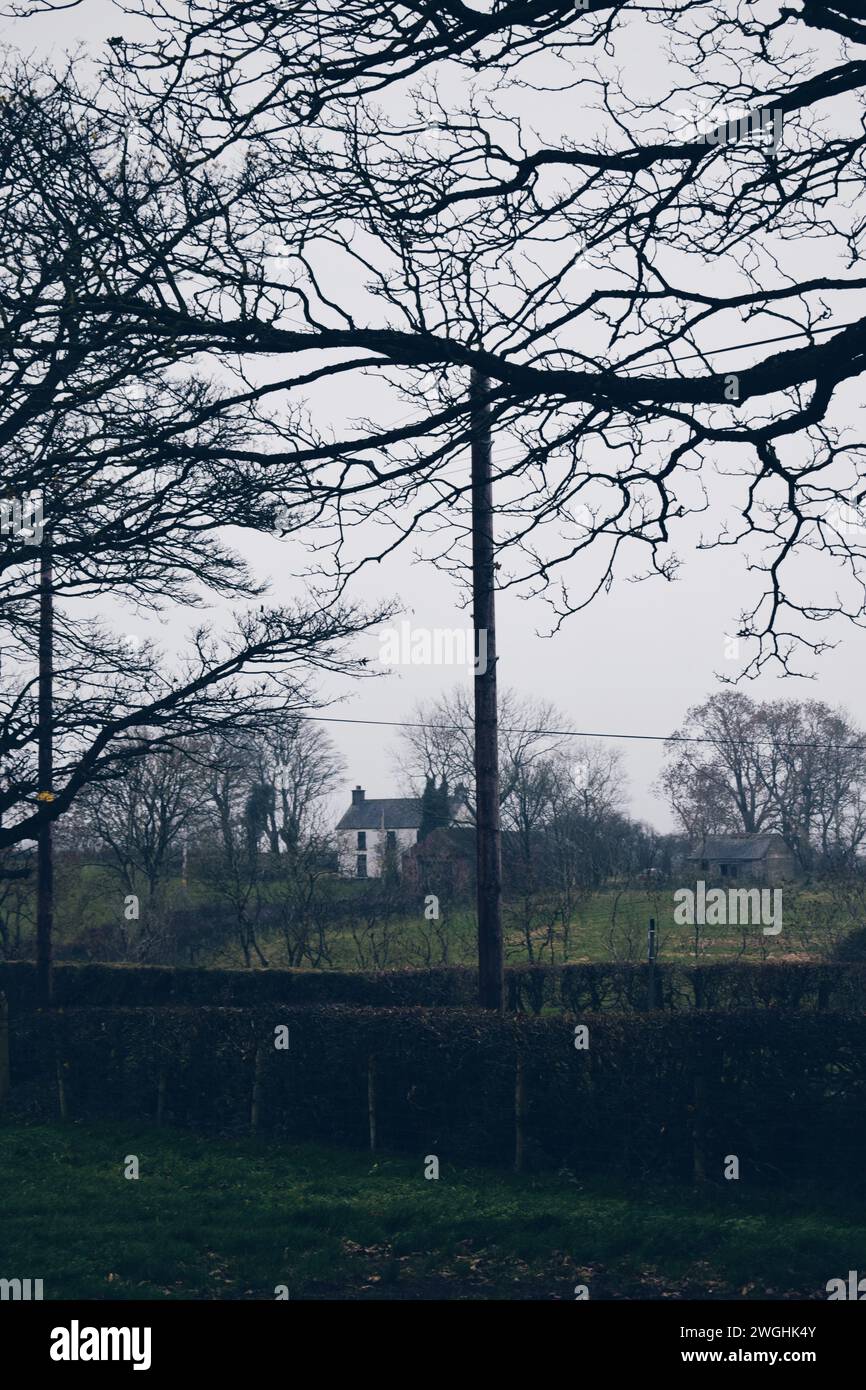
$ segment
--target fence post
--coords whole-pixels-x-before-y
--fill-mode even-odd
[[[515,1084],[515,1143],[514,1172],[519,1173],[523,1172],[525,1148],[525,1124],[527,1112],[526,1084],[524,1061],[522,1053],[518,1051],[516,1061]]]
[[[68,1119],[68,1107],[65,1082],[63,1072],[63,1065],[59,1049],[56,1052],[56,1071],[58,1094],[58,1100],[60,1120],[65,1123]]]
[[[9,1014],[8,1003],[4,992],[0,992],[0,1108],[7,1102],[11,1089],[10,1072],[9,1035]]]
[[[830,998],[830,987],[826,972],[822,969],[819,974],[817,1001],[817,1011],[825,1011],[829,1008]]]
[[[706,1084],[703,1071],[699,1069],[694,1073],[693,1088],[693,1113],[692,1136],[693,1162],[693,1179],[696,1184],[703,1184],[706,1180],[706,1169],[703,1124],[706,1096]],[[702,1068],[702,1061],[697,1065]]]
[[[370,1152],[375,1154],[377,1139],[376,1112],[376,1059],[374,1055],[370,1055],[368,1059],[367,1080],[367,1102]]]
[[[262,1087],[264,1068],[264,1053],[261,1045],[256,1044],[250,1120],[251,1131],[256,1132],[259,1128],[261,1116],[261,1107]]]
[[[702,967],[698,966],[691,967],[691,976],[695,1009],[700,1011],[704,1006],[704,982],[703,978]]]
[[[167,1078],[165,1069],[161,1068],[158,1076],[156,1122],[158,1128],[162,1126],[164,1122],[167,1085]]]
[[[647,936],[647,960],[648,964],[647,985],[647,1011],[653,1011],[656,1007],[656,976],[655,972],[657,947],[656,924],[654,918],[650,918]]]

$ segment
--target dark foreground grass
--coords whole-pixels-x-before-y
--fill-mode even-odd
[[[498,1298],[573,1299],[575,1284],[587,1284],[591,1298],[824,1298],[826,1281],[861,1266],[866,1243],[866,1204],[773,1189],[756,1195],[741,1181],[702,1191],[577,1181],[569,1176],[521,1177],[443,1164],[439,1180],[425,1180],[423,1158],[372,1157],[321,1146],[287,1146],[272,1142],[213,1140],[183,1132],[124,1126],[0,1126],[1,1199],[0,1278],[42,1278],[47,1299],[274,1299],[277,1285],[287,1285],[291,1298]],[[123,1177],[129,1155],[139,1160],[139,1180]]]

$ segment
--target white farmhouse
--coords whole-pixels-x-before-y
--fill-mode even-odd
[[[352,792],[352,803],[336,826],[339,871],[342,876],[357,878],[380,877],[384,858],[389,845],[394,847],[398,868],[405,850],[417,843],[422,819],[422,798],[389,798],[367,799],[363,788],[357,785]]]

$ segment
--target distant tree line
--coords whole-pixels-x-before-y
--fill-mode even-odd
[[[866,734],[841,710],[834,710],[821,701],[782,699],[760,702],[737,690],[724,690],[691,709],[667,746],[667,759],[659,784],[685,835],[694,842],[707,834],[777,832],[783,837],[803,873],[821,873],[851,869],[858,863],[866,832]]]
[[[563,733],[568,721],[552,704],[527,698],[507,688],[500,699],[500,766],[503,884],[507,922],[520,932],[529,960],[552,954],[557,940],[568,953],[574,924],[584,903],[600,886],[614,879],[638,881],[642,876],[661,875],[670,865],[665,838],[628,816],[624,810],[625,780],[620,753]],[[402,736],[396,760],[410,791],[421,787],[425,816],[421,826],[434,828],[432,806],[443,789],[454,786],[471,822],[474,815],[471,694],[460,686],[455,691],[417,709]]]

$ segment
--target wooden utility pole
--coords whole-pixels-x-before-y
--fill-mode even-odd
[[[52,943],[54,887],[51,803],[53,799],[53,582],[52,543],[47,525],[42,536],[40,558],[38,662],[38,786],[39,820],[37,843],[37,988],[40,1007],[50,1006],[52,998]]]
[[[503,1012],[504,1006],[503,946],[501,916],[501,865],[495,615],[495,573],[491,463],[491,435],[486,379],[473,371],[470,385],[473,585],[473,615],[476,657],[474,685],[474,754],[476,781],[476,895],[478,926],[479,1006]]]

